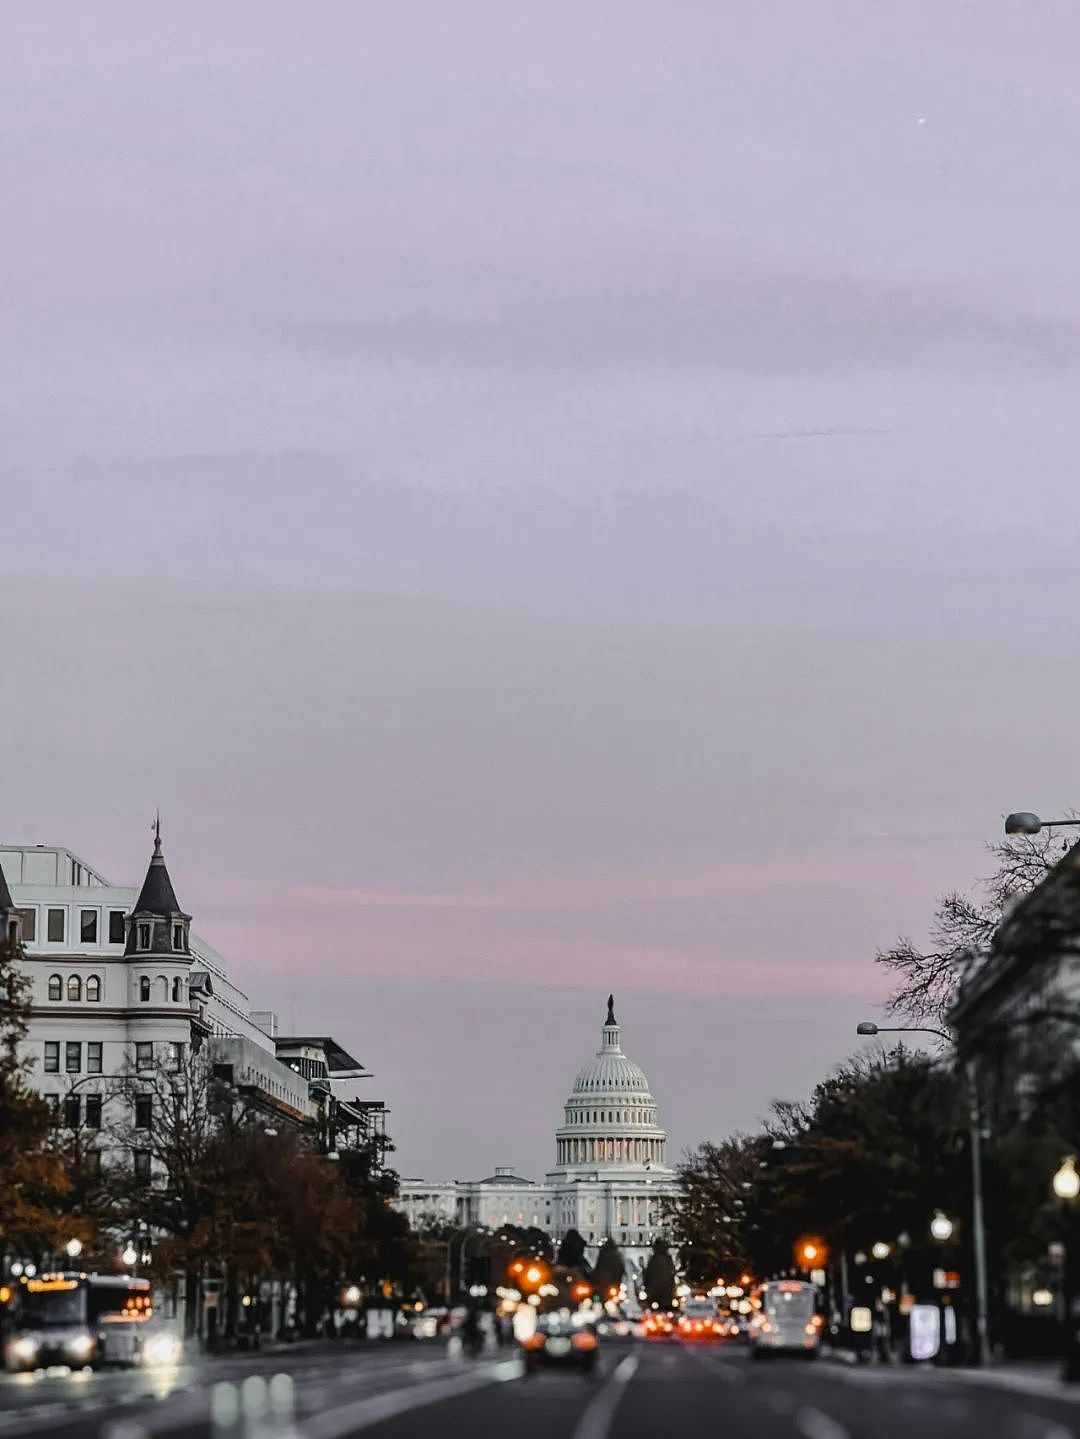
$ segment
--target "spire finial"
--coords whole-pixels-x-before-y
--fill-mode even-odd
[[[155,836],[154,847],[154,854],[159,857],[161,853],[161,824],[160,811],[159,808],[156,812],[155,822],[153,827]]]
[[[609,993],[607,1004],[607,1015],[605,1023],[606,1026],[613,1026],[617,1024],[614,1012],[614,1002],[613,995]]]

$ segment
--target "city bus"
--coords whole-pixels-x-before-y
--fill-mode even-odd
[[[55,1365],[76,1368],[175,1362],[179,1357],[179,1341],[169,1334],[149,1328],[154,1314],[149,1280],[129,1277],[74,1274],[52,1274],[22,1280],[14,1297],[14,1328],[5,1342],[4,1362],[9,1371],[34,1370]]]
[[[777,1353],[800,1354],[810,1359],[816,1358],[821,1346],[824,1321],[819,1309],[819,1291],[815,1284],[804,1280],[786,1279],[763,1282],[752,1296],[753,1313],[749,1330],[749,1339],[752,1357],[758,1359]]]

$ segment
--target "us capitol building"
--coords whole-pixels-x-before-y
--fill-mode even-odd
[[[674,1171],[666,1164],[666,1132],[659,1126],[657,1106],[643,1070],[623,1052],[613,999],[610,995],[599,1051],[580,1068],[565,1106],[564,1123],[556,1132],[556,1164],[541,1183],[526,1179],[503,1167],[484,1180],[435,1183],[403,1178],[398,1203],[418,1232],[441,1225],[498,1227],[507,1224],[544,1229],[558,1242],[571,1229],[577,1229],[588,1243],[591,1259],[608,1236],[618,1244],[630,1274],[642,1272],[654,1239],[665,1234],[664,1208],[680,1192]]]

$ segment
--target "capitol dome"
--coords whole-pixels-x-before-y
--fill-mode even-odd
[[[559,1170],[610,1167],[667,1171],[665,1164],[666,1132],[659,1126],[657,1106],[643,1070],[622,1052],[620,1040],[621,1031],[615,1017],[613,997],[609,995],[607,1016],[603,1026],[600,1050],[579,1071],[565,1106],[565,1122],[557,1132],[557,1166]]]

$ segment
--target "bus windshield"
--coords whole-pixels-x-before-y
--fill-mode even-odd
[[[22,1323],[28,1327],[39,1328],[61,1327],[86,1323],[86,1290],[76,1281],[43,1281],[38,1284],[32,1282],[24,1288],[21,1298],[20,1310]]]

